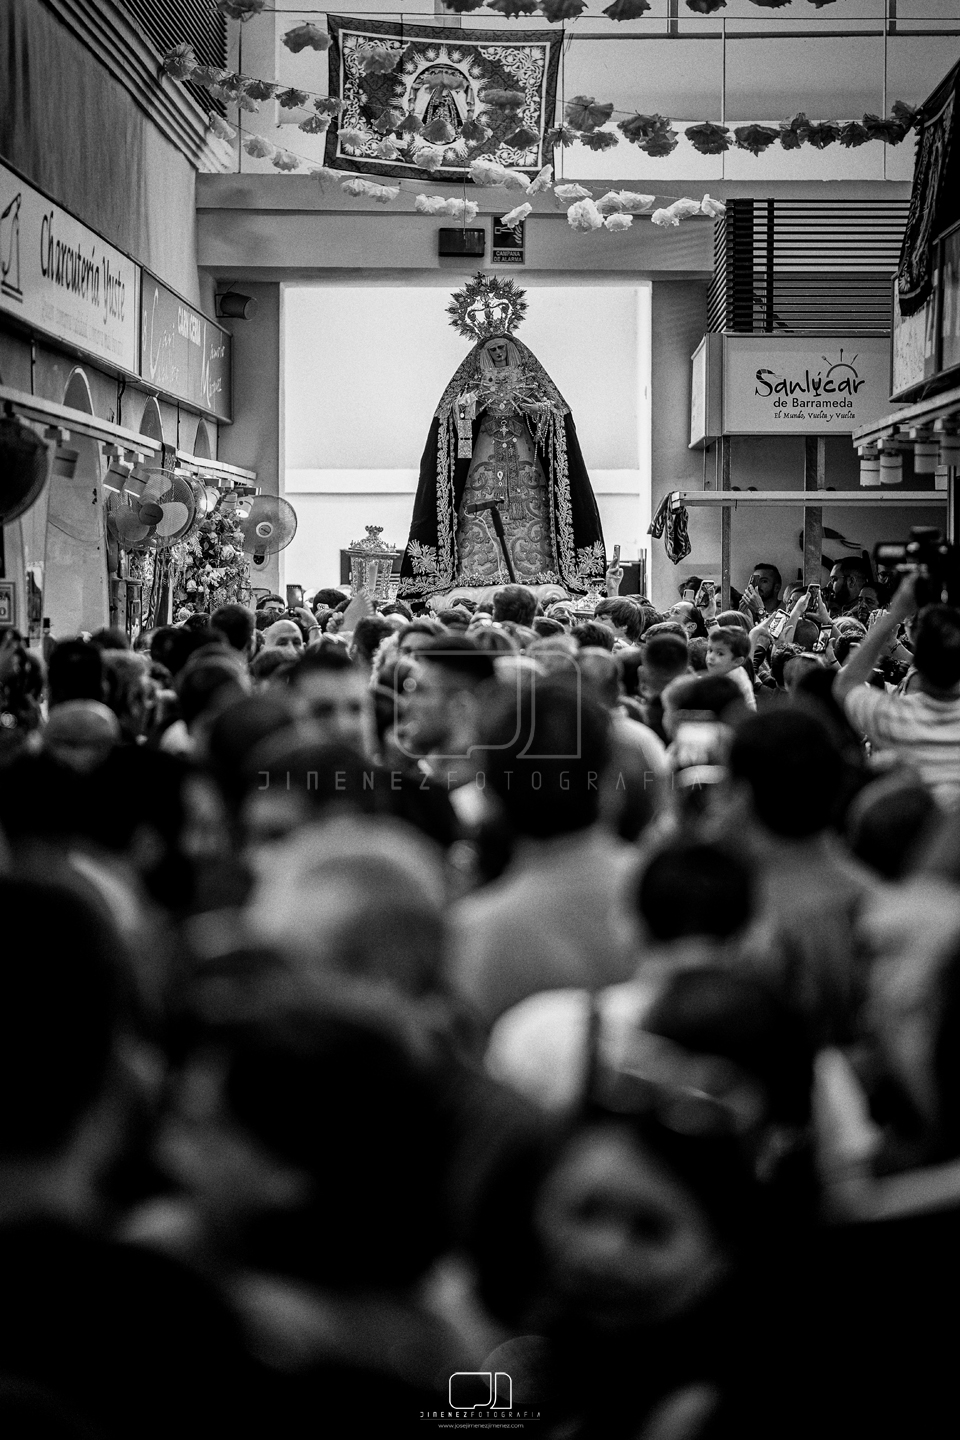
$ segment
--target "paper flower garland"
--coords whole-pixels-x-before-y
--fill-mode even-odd
[[[279,105],[283,108],[293,109],[305,107],[310,97],[308,93],[294,88],[288,88],[277,93],[276,98]]]
[[[192,45],[186,42],[182,42],[166,53],[162,60],[162,68],[174,79],[182,82],[191,78],[199,68],[199,63]]]
[[[546,20],[551,23],[558,23],[567,19],[577,19],[587,7],[586,0],[540,0],[539,9]]]
[[[267,0],[215,0],[215,8],[227,17],[244,23],[262,12]]]
[[[312,24],[305,23],[284,33],[281,43],[293,53],[298,53],[307,48],[311,48],[317,51],[325,51],[330,47],[331,41],[327,32]]]
[[[504,226],[513,226],[523,221],[532,212],[533,208],[530,203],[524,202],[503,216],[500,223]]]
[[[568,125],[579,131],[592,131],[609,121],[613,112],[613,103],[597,104],[593,97],[576,96],[565,105],[565,118]]]
[[[607,130],[597,130],[590,132],[584,132],[579,137],[582,144],[591,151],[600,152],[615,147],[619,142],[617,136]]]
[[[624,22],[637,18],[652,8],[648,0],[616,0],[611,4],[601,12],[614,21]]]
[[[728,127],[706,122],[701,124],[687,127],[684,133],[698,153],[710,155],[722,153],[731,146],[730,133]]]
[[[589,190],[578,184],[570,183],[554,186],[554,192],[558,200],[564,204],[569,204],[576,200],[592,198]]]
[[[758,156],[778,140],[780,131],[776,128],[760,124],[753,124],[745,126],[736,127],[734,131],[735,143],[738,148],[744,149]]]
[[[235,128],[218,115],[215,114],[210,117],[210,128],[219,139],[227,141],[231,141],[236,138],[237,132]]]
[[[534,14],[538,7],[538,0],[488,0],[488,8],[498,12],[508,18],[516,18],[522,15]]]
[[[574,229],[587,232],[603,228],[603,217],[600,213],[595,203],[590,197],[578,201],[567,209],[568,224]]]
[[[271,158],[274,152],[274,147],[260,135],[252,135],[244,137],[243,148],[247,154],[254,158]]]
[[[359,54],[361,69],[364,74],[387,74],[395,71],[401,58],[402,53],[399,47],[388,47],[372,44],[362,48]]]
[[[538,174],[530,184],[527,191],[530,196],[551,189],[553,181],[553,165],[546,165],[540,170]]]
[[[611,232],[627,230],[633,226],[633,216],[628,214],[618,213],[607,215],[604,219],[604,227]]]
[[[345,193],[358,197],[362,196],[373,199],[380,203],[388,203],[397,199],[400,192],[400,186],[386,186],[360,178],[343,181],[341,187]]]

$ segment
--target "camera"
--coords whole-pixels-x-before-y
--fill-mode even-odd
[[[955,606],[960,605],[960,557],[955,546],[945,540],[940,530],[933,527],[912,527],[907,542],[879,543],[872,552],[876,570],[882,568],[896,576],[917,575],[915,592],[919,609],[931,604],[943,603]]]

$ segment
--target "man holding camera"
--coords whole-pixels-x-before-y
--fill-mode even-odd
[[[867,684],[875,667],[896,642],[899,628],[917,612],[917,573],[904,577],[887,611],[868,632],[862,644],[854,650],[835,680],[834,693],[855,729],[877,747],[892,750],[902,762],[912,765],[938,801],[947,806],[960,799],[960,610],[941,604],[927,605],[919,614],[914,633],[914,666],[917,679],[908,694],[888,694]]]

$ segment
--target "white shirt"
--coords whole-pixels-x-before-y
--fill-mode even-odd
[[[849,692],[842,703],[852,725],[874,744],[891,750],[901,759],[914,767],[937,800],[948,806],[960,799],[960,697],[941,700],[916,690],[904,695],[886,693],[864,683]]]

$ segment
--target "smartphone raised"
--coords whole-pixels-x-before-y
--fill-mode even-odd
[[[302,585],[292,584],[286,584],[286,599],[288,608],[302,607],[304,602],[304,591]]]
[[[610,568],[619,568],[621,548],[619,544],[615,544],[613,550],[612,564]]]
[[[818,584],[812,584],[807,587],[807,591],[809,598],[806,613],[815,613],[819,612],[821,600],[821,586]]]

